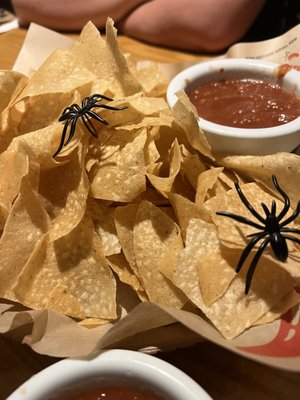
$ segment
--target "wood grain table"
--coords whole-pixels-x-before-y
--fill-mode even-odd
[[[216,400],[300,400],[300,374],[283,371],[265,366],[241,357],[215,345],[208,342],[202,342],[187,348],[183,348],[157,355],[159,357],[178,367],[194,379]],[[58,359],[35,353],[28,347],[7,335],[1,335],[0,340],[0,400],[4,399],[22,383],[34,374],[58,360]],[[203,60],[206,56],[185,53],[151,46],[123,36],[119,36],[118,40],[123,51],[130,52],[138,59],[149,59],[161,62],[176,62],[196,60]],[[16,29],[16,30],[0,35],[0,69],[11,69],[26,34],[26,30]]]

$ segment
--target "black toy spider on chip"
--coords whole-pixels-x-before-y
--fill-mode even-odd
[[[250,264],[246,277],[245,294],[249,292],[251,282],[255,269],[262,254],[269,242],[276,258],[281,261],[287,261],[288,253],[287,239],[300,244],[300,239],[288,234],[293,233],[300,235],[300,229],[288,228],[287,225],[291,222],[296,219],[300,212],[300,200],[295,210],[289,217],[283,220],[290,208],[290,201],[288,196],[280,187],[275,176],[273,174],[272,179],[274,186],[284,200],[284,205],[281,211],[276,216],[276,203],[273,199],[270,210],[263,202],[261,205],[266,216],[261,216],[251,205],[243,193],[237,181],[235,187],[240,198],[243,203],[250,212],[259,222],[253,221],[241,216],[224,211],[217,212],[216,214],[234,219],[235,220],[258,229],[258,232],[248,235],[251,240],[246,246],[241,255],[236,268],[236,272],[239,272],[251,251],[260,240],[263,240],[258,249]]]
[[[53,156],[54,158],[59,154],[63,147],[69,144],[75,134],[76,124],[79,118],[80,118],[89,132],[95,137],[97,137],[97,132],[90,119],[94,119],[107,126],[110,124],[104,119],[100,116],[94,111],[91,110],[94,108],[100,108],[117,111],[126,109],[126,106],[120,107],[112,107],[107,104],[99,103],[103,100],[110,101],[114,100],[106,96],[98,94],[93,95],[85,98],[82,101],[81,107],[77,104],[73,104],[63,110],[62,114],[59,119],[59,122],[64,122],[64,126],[59,146]],[[69,135],[67,139],[66,138],[67,133],[69,125],[70,125]]]

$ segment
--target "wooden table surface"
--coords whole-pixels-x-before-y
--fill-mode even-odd
[[[158,355],[161,358],[180,368],[195,380],[216,400],[300,400],[300,374],[283,371],[262,365],[241,357],[206,341],[193,346]],[[58,360],[58,359],[38,354],[7,335],[1,335],[0,340],[0,400],[4,399],[23,382],[42,369]],[[187,61],[206,58],[203,56],[168,50],[147,45],[120,35],[118,41],[123,51],[130,52],[138,59],[149,59],[161,62],[174,62]],[[20,29],[0,35],[0,69],[11,69],[27,32]]]

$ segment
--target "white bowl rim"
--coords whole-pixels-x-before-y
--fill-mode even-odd
[[[219,59],[210,60],[198,63],[187,68],[178,73],[171,81],[167,89],[167,100],[171,108],[177,100],[176,93],[185,89],[187,81],[192,81],[197,79],[199,75],[206,74],[209,67],[213,67],[219,69],[224,67],[227,68],[240,70],[240,71],[255,67],[262,71],[266,71],[273,72],[275,68],[281,65],[266,60],[246,58],[217,58]],[[293,131],[300,130],[300,116],[295,119],[285,124],[267,128],[238,128],[217,124],[200,117],[198,119],[201,129],[210,131],[212,133],[220,136],[238,138],[261,140],[288,135]],[[296,84],[300,84],[300,72],[293,69],[289,69],[284,76],[284,79],[290,80]]]
[[[64,384],[67,380],[86,377],[97,372],[109,373],[113,374],[122,373],[136,373],[140,375],[145,372],[145,376],[151,381],[156,382],[165,387],[168,393],[168,385],[172,392],[177,394],[186,400],[213,400],[201,386],[181,370],[169,363],[154,356],[133,350],[113,349],[99,352],[96,356],[73,359],[64,359],[53,364],[34,375],[11,394],[6,400],[40,400],[44,399],[43,395],[49,387],[56,388]]]

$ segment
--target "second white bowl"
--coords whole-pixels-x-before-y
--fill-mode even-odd
[[[54,364],[35,375],[9,396],[7,400],[66,400],[82,391],[84,392],[94,388],[109,386],[124,386],[133,385],[137,387],[150,390],[168,400],[212,400],[210,396],[194,381],[180,370],[168,363],[153,356],[134,351],[115,349],[101,352],[97,357],[77,359],[65,359]]]

